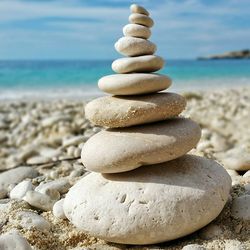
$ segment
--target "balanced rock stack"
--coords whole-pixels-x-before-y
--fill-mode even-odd
[[[113,95],[99,98],[89,103],[85,109],[87,118],[93,123],[107,128],[90,138],[85,144],[82,150],[82,161],[86,168],[92,172],[74,185],[66,196],[64,204],[64,211],[69,220],[78,228],[85,232],[108,241],[127,244],[151,244],[175,239],[191,233],[205,226],[218,216],[227,201],[231,184],[231,179],[225,170],[214,161],[191,155],[186,155],[199,141],[201,132],[199,127],[196,123],[189,119],[178,117],[185,107],[185,99],[177,94],[167,92],[157,93],[170,86],[171,81],[167,76],[151,73],[162,68],[164,63],[163,58],[153,55],[157,47],[148,40],[153,22],[147,10],[140,6],[132,4],[131,9],[132,13],[129,18],[130,24],[126,25],[123,30],[125,37],[119,39],[115,46],[116,50],[127,57],[119,59],[113,62],[112,67],[118,74],[103,77],[99,81],[99,86],[101,90]]]

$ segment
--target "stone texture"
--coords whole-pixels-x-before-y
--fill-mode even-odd
[[[144,73],[149,72],[153,72],[161,69],[164,65],[164,61],[161,57],[153,55],[147,55],[145,56],[122,58],[115,60],[112,64],[112,68],[115,72],[120,73],[138,73],[142,72]]]
[[[245,171],[250,170],[250,154],[249,149],[244,145],[240,145],[242,146],[235,147],[227,151],[217,155],[219,156],[217,157],[221,158],[221,160],[225,168],[228,169],[240,171]]]
[[[17,231],[15,230],[13,230],[0,236],[0,249],[3,250],[32,250],[31,246],[29,244],[25,238]]]
[[[129,244],[151,244],[175,239],[191,233],[203,227],[216,218],[219,214],[227,201],[231,185],[231,179],[225,170],[218,164],[214,161],[191,155],[186,155],[178,159],[160,164],[142,167],[135,170],[124,173],[114,174],[103,174],[91,173],[81,180],[74,186],[70,190],[65,199],[64,206],[64,210],[67,217],[76,227],[94,236],[113,242]]]
[[[30,204],[32,206],[43,211],[48,211],[52,210],[53,206],[56,201],[51,199],[48,195],[44,194],[34,191],[28,191],[24,197],[23,200],[24,200]]]
[[[25,195],[28,191],[33,189],[33,186],[31,180],[25,180],[23,181],[18,184],[11,190],[10,194],[10,198],[13,199],[17,199],[21,200]]]
[[[33,178],[37,176],[38,174],[38,172],[32,168],[30,167],[17,167],[19,168],[12,169],[4,172],[0,174],[0,192],[1,196],[0,198],[2,198],[6,197],[8,190],[8,186],[12,184],[16,184],[27,178]]]
[[[185,246],[181,249],[184,250],[206,250],[206,248],[200,245],[196,244],[190,244]]]
[[[85,112],[86,118],[96,125],[101,126],[113,128],[118,127],[126,127],[134,125],[149,123],[157,121],[165,120],[168,118],[176,116],[181,113],[184,109],[186,105],[185,98],[177,94],[173,93],[156,93],[156,94],[136,96],[127,96],[123,97],[113,96],[107,96],[96,99],[88,103],[85,107]]]
[[[53,209],[53,215],[58,218],[62,219],[66,219],[66,218],[63,208],[64,199],[62,199],[58,201],[54,204]]]
[[[115,49],[120,53],[123,55],[128,56],[133,56],[150,55],[154,54],[156,50],[157,49],[155,44],[147,40],[141,38],[131,37],[121,37],[115,44]]]
[[[28,229],[34,228],[38,230],[45,231],[49,230],[51,226],[49,222],[40,215],[37,214],[37,213],[29,211],[18,211],[14,217],[10,217],[10,222],[13,223],[17,224],[23,228]]]
[[[148,16],[143,14],[136,13],[132,13],[129,17],[129,22],[133,24],[138,24],[143,25],[149,28],[150,28],[154,25],[154,21]]]
[[[250,220],[250,195],[243,195],[239,197],[238,197],[233,200],[232,207],[232,216],[236,218],[238,218],[244,220]]]
[[[144,165],[149,165],[171,160],[181,156],[190,150],[196,145],[200,138],[201,133],[200,128],[198,125],[189,119],[181,118],[177,118],[152,124],[116,129],[110,129],[102,131],[91,137],[84,145],[82,151],[82,162],[87,169],[91,171],[105,173],[111,173],[128,171]]]
[[[119,95],[134,95],[150,93],[158,92],[167,88],[171,85],[171,79],[166,76],[158,74],[133,73],[135,74],[117,74],[105,76],[98,81],[98,85],[101,90],[110,94]]]
[[[150,29],[142,25],[136,24],[128,24],[124,26],[123,31],[124,36],[129,37],[136,37],[140,38],[147,39],[151,36],[151,32]]]
[[[133,13],[137,13],[142,14],[149,16],[149,12],[143,7],[136,4],[132,4],[130,7],[130,11]]]

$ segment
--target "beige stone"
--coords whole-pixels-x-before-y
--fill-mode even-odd
[[[149,14],[149,12],[143,7],[136,4],[132,4],[130,7],[130,11],[133,13],[136,13],[143,14],[148,16]]]
[[[92,173],[82,179],[74,186],[70,190],[65,199],[64,206],[64,210],[67,217],[76,227],[85,232],[108,241],[127,244],[150,244],[172,240],[189,234],[205,226],[217,217],[223,208],[228,198],[231,185],[230,177],[222,167],[214,161],[196,156],[186,155],[178,159],[160,164],[142,167],[135,170],[119,174],[102,174]]]
[[[160,91],[168,88],[171,84],[171,79],[166,76],[158,74],[135,73],[133,74],[117,74],[105,76],[98,81],[98,85],[101,90],[108,93],[116,95],[136,95],[141,94],[152,93]]]
[[[153,72],[161,69],[164,65],[164,61],[161,57],[153,55],[147,55],[143,56],[135,57],[122,58],[115,60],[112,64],[112,68],[115,72],[120,73],[127,73],[142,72],[144,73],[149,72]]]
[[[156,94],[136,96],[107,96],[96,99],[88,103],[85,107],[85,112],[86,118],[90,120],[95,125],[113,128],[118,127],[125,127],[153,122],[158,121],[165,120],[168,118],[176,116],[181,113],[184,109],[186,105],[185,98],[177,94],[173,93],[156,93]]]
[[[147,165],[159,163],[172,160],[183,155],[192,149],[196,145],[200,138],[201,132],[200,127],[190,119],[180,118],[176,118],[156,123],[125,128],[103,130],[90,138],[83,147],[81,156],[82,162],[87,169],[91,171],[105,173],[112,173],[129,171],[143,165]]]
[[[150,55],[154,54],[157,48],[156,45],[148,40],[142,39],[143,38],[131,37],[121,37],[115,44],[115,49],[120,53],[123,55],[128,56],[135,56],[146,55]]]
[[[153,18],[152,20],[149,16],[142,14],[136,13],[132,13],[129,17],[129,21],[130,23],[143,25],[149,28],[151,28],[154,24]]]
[[[142,25],[136,24],[126,24],[128,25],[124,26],[123,31],[124,36],[133,37],[135,37],[147,39],[151,36],[151,32],[150,29]]]

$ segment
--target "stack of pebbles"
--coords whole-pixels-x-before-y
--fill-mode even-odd
[[[166,92],[158,93],[170,86],[171,81],[167,76],[151,73],[163,67],[163,59],[152,54],[156,51],[156,46],[148,40],[153,22],[147,10],[137,5],[131,5],[132,13],[129,18],[131,24],[126,25],[123,30],[125,37],[119,39],[115,46],[117,51],[128,57],[119,59],[113,62],[112,67],[118,74],[106,76],[99,80],[100,89],[112,95],[93,100],[86,107],[86,116],[93,124],[108,127],[90,138],[85,144],[82,150],[82,162],[91,173],[74,185],[66,196],[64,204],[64,211],[69,220],[78,228],[94,236],[113,242],[128,244],[148,244],[161,242],[178,238],[191,233],[205,226],[219,215],[227,200],[231,184],[231,180],[226,171],[214,161],[191,155],[185,154],[198,144],[201,133],[199,126],[190,119],[177,117],[185,107],[185,99],[180,95]]]

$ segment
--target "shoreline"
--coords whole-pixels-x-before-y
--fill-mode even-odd
[[[6,89],[0,88],[0,103],[6,102],[17,101],[50,101],[63,99],[66,100],[70,100],[81,101],[79,100],[87,101],[99,97],[107,95],[99,90],[96,83],[96,85],[87,88],[75,86],[71,87],[62,87],[58,92],[58,88],[36,89],[27,89],[23,90],[17,89]],[[222,85],[219,81],[216,85],[213,81],[203,82],[202,86],[192,85],[187,84],[187,86],[179,85],[174,82],[172,84],[167,90],[161,92],[174,92],[184,94],[187,92],[199,92],[226,91],[231,89],[236,90],[246,89],[250,89],[250,80],[243,84],[239,85],[235,84],[226,84]]]

